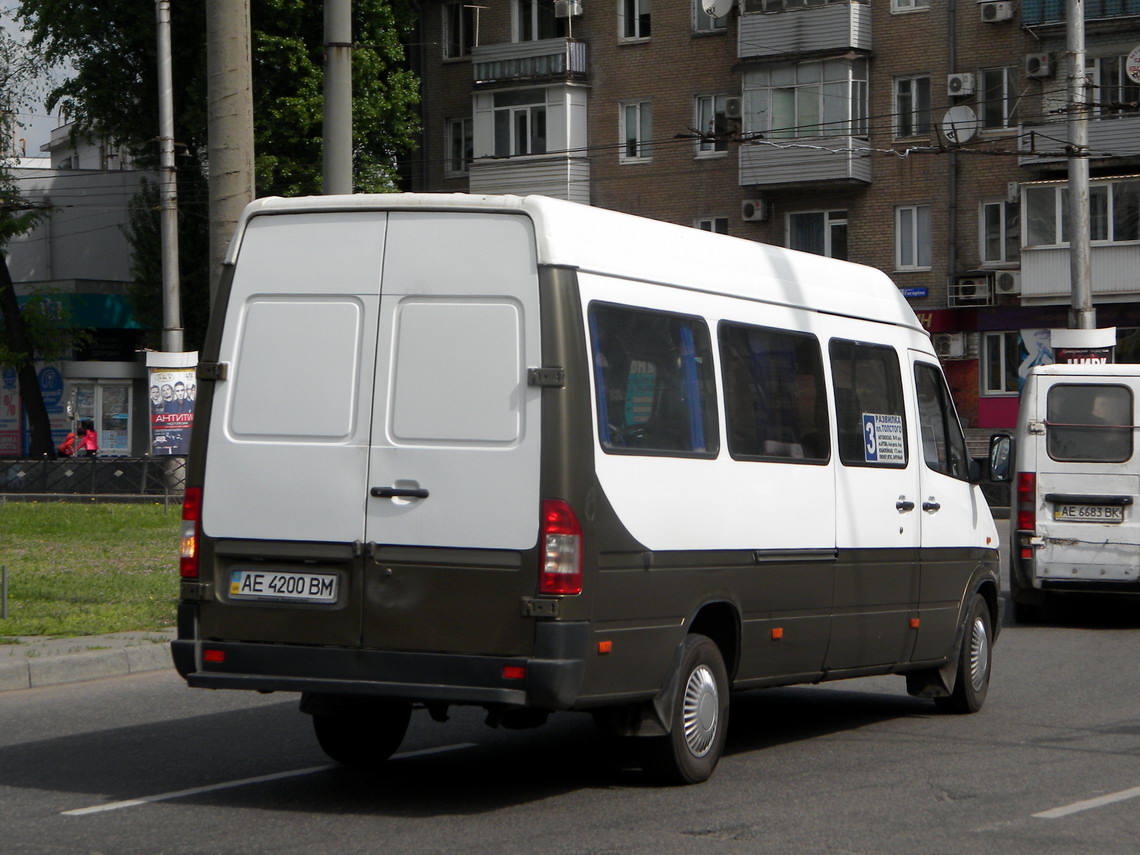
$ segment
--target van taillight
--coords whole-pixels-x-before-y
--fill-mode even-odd
[[[180,575],[184,578],[197,578],[199,574],[198,552],[199,544],[202,492],[199,487],[188,487],[185,491],[183,502],[180,541]]]
[[[1035,473],[1020,472],[1017,476],[1016,485],[1016,515],[1017,530],[1035,533],[1036,521],[1036,492]]]
[[[574,513],[566,502],[559,500],[542,500],[540,542],[543,548],[543,563],[539,583],[539,592],[545,594],[574,595],[580,594],[582,589],[582,531]]]

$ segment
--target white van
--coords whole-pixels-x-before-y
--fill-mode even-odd
[[[891,280],[869,268],[552,199],[450,195],[359,196],[260,200],[246,209],[233,242],[202,362],[185,511],[177,667],[193,687],[300,692],[323,749],[346,764],[380,763],[398,748],[414,706],[443,721],[449,704],[485,706],[492,724],[532,726],[556,710],[588,711],[617,734],[636,737],[647,767],[671,782],[707,779],[722,753],[731,690],[889,673],[905,675],[908,689],[956,712],[978,710],[988,690],[991,648],[1000,626],[997,536],[929,337]]]
[[[1140,594],[1140,520],[1136,517],[1140,496],[1140,453],[1136,448],[1137,400],[1140,395],[1140,365],[1052,365],[1033,368],[1024,382],[1015,437],[1016,472],[1012,489],[1010,587],[1016,618],[1025,621],[1038,619],[1047,600],[1073,593],[1105,593]]]

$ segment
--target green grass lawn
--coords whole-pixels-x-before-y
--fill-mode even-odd
[[[0,565],[7,567],[8,589],[7,618],[0,621],[0,643],[30,635],[75,636],[134,630],[152,631],[173,626],[178,588],[177,557],[180,511],[176,504],[167,512],[162,504],[32,503],[0,502]]]

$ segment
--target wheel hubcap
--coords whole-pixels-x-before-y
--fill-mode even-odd
[[[717,733],[719,714],[719,693],[713,674],[707,666],[701,665],[692,672],[685,688],[683,707],[683,727],[686,743],[694,756],[703,757],[710,749]]]
[[[988,674],[990,653],[988,635],[984,621],[979,617],[973,623],[971,634],[970,659],[970,675],[972,688],[976,692],[981,690],[985,684]]]

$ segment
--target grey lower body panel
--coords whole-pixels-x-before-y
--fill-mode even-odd
[[[183,637],[171,643],[176,668],[192,687],[265,691],[283,691],[377,697],[439,703],[518,706],[554,710],[570,708],[578,697],[585,668],[584,651],[589,638],[588,624],[576,622],[537,624],[534,655],[527,657],[511,657],[394,651],[253,642],[198,640]],[[506,677],[506,668],[522,669],[522,677]]]

